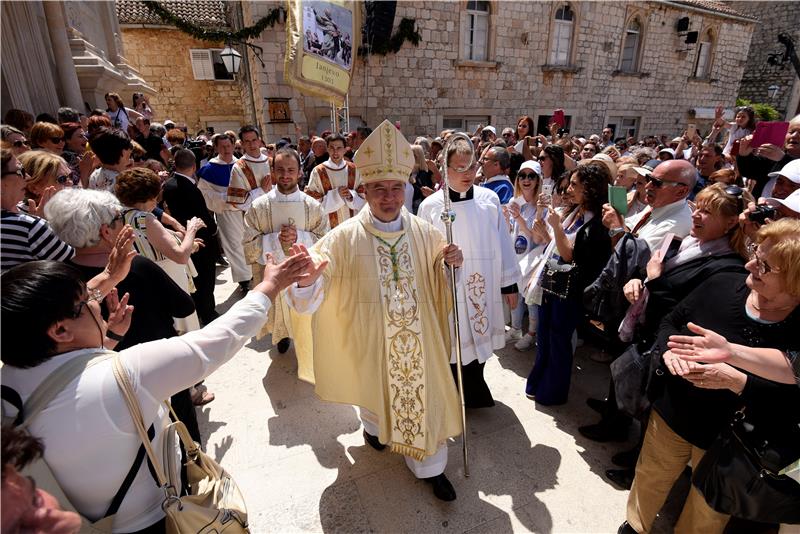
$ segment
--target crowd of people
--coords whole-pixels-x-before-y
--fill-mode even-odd
[[[54,498],[35,498],[32,505],[10,505],[34,491],[16,470],[42,455],[70,506],[89,522],[113,516],[114,532],[163,532],[162,494],[138,451],[142,446],[113,373],[112,360],[118,356],[129,374],[153,443],[160,443],[170,418],[166,398],[195,441],[202,443],[194,409],[215,399],[201,382],[253,337],[269,336],[279,354],[295,348],[300,378],[314,382],[319,398],[359,406],[365,443],[403,455],[413,475],[428,482],[438,500],[454,501],[457,492],[445,475],[448,439],[461,434],[458,382],[466,409],[490,409],[494,402],[484,363],[507,344],[532,356],[524,393],[541,407],[568,403],[576,347],[584,343],[597,346],[592,358],[611,363],[607,398],[585,400],[600,422],[578,428],[583,437],[600,442],[628,440],[631,427],[640,429],[636,447],[614,454],[608,480],[631,491],[620,532],[649,532],[675,481],[691,466],[693,483],[675,528],[681,532],[723,532],[728,524],[759,530],[800,521],[800,336],[800,115],[791,120],[782,146],[754,141],[756,117],[751,107],[736,108],[734,122],[725,121],[721,107],[707,133],[689,129],[676,136],[617,136],[610,126],[595,135],[571,134],[554,121],[546,133],[536,134],[532,118],[524,115],[511,127],[480,126],[473,132],[442,131],[410,140],[390,121],[348,132],[281,138],[271,145],[254,125],[227,132],[200,131],[193,137],[170,119],[159,124],[147,98],[137,93],[129,109],[115,92],[107,94],[106,108],[85,116],[67,107],[52,115],[10,110],[2,126],[2,217],[0,221],[3,390],[3,527],[48,523],[72,532],[81,522],[60,511]],[[768,489],[753,489],[747,473],[726,471],[722,444],[732,433],[756,456],[756,476],[778,481]],[[219,269],[229,266],[240,300],[224,315],[217,312],[214,291]],[[84,366],[31,417],[23,410],[71,361]],[[725,474],[724,489],[713,480]]]

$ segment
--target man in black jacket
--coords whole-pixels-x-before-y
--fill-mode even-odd
[[[206,226],[196,234],[205,243],[191,258],[198,274],[194,279],[196,290],[192,295],[200,319],[205,326],[219,316],[215,309],[214,291],[216,275],[215,259],[219,256],[216,236],[217,226],[212,214],[208,211],[202,194],[196,185],[194,174],[196,170],[195,156],[190,150],[180,149],[174,154],[175,171],[172,177],[164,183],[163,198],[172,216],[183,224],[193,217],[200,217]]]

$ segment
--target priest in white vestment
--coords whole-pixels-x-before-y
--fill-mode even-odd
[[[391,122],[385,120],[365,141],[354,159],[362,175],[368,207],[321,238],[309,252],[318,266],[307,283],[289,288],[285,294],[290,306],[300,313],[313,313],[312,326],[303,334],[314,339],[296,341],[296,350],[306,346],[313,354],[313,370],[316,393],[324,400],[359,405],[367,443],[379,451],[387,446],[394,452],[402,454],[414,475],[432,485],[434,496],[447,502],[456,499],[455,491],[444,474],[447,458],[447,439],[461,433],[460,408],[456,389],[449,367],[450,350],[448,280],[446,264],[458,267],[464,258],[457,245],[447,245],[443,235],[431,225],[412,215],[403,207],[405,186],[414,164],[411,147]],[[291,253],[306,251],[302,245],[294,245]]]
[[[471,148],[466,140],[458,140],[449,147],[448,163],[449,192],[444,188],[426,198],[419,206],[418,216],[444,231],[445,227],[441,217],[444,207],[444,194],[449,194],[455,218],[452,225],[453,241],[458,243],[464,254],[464,264],[456,282],[466,408],[477,408],[493,406],[494,402],[490,391],[483,377],[483,366],[494,351],[505,347],[505,327],[502,301],[507,299],[510,309],[515,309],[519,291],[515,283],[522,277],[511,238],[497,193],[487,188],[473,185],[476,168],[470,154]],[[456,361],[454,347],[451,358],[454,374]]]
[[[244,249],[246,261],[252,266],[254,284],[259,283],[265,266],[265,257],[268,252],[277,261],[282,261],[292,244],[299,243],[310,247],[329,230],[328,218],[320,203],[298,189],[300,166],[299,154],[291,148],[282,148],[275,153],[273,167],[274,186],[266,195],[258,196],[245,213],[245,228]],[[272,342],[282,355],[288,350],[292,336],[291,321],[285,300],[279,295],[270,310],[268,319],[258,335],[259,339],[268,334],[272,334]]]

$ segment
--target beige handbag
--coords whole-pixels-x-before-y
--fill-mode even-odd
[[[246,508],[243,497],[236,483],[220,465],[200,450],[199,445],[192,440],[184,424],[180,422],[168,402],[164,402],[176,420],[165,429],[163,444],[163,457],[166,463],[166,473],[154,452],[146,433],[140,408],[128,375],[118,355],[114,357],[114,374],[165,496],[162,507],[166,515],[166,533],[171,534],[223,534],[249,533]],[[175,437],[177,433],[186,452],[187,462],[188,496],[178,496],[177,489],[180,484],[180,468],[175,463]]]

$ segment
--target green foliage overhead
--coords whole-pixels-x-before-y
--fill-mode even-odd
[[[224,42],[245,43],[249,40],[258,38],[267,27],[273,27],[280,19],[285,10],[281,7],[273,8],[253,25],[236,31],[221,30],[204,28],[182,19],[169,11],[156,0],[142,0],[142,2],[149,11],[160,18],[166,23],[173,26],[197,39],[214,42]],[[390,53],[397,53],[406,41],[410,41],[416,47],[421,40],[421,35],[416,28],[416,20],[407,18],[403,18],[400,23],[398,29],[389,39],[369,48],[362,45],[357,53],[363,57],[372,54],[386,55]]]
[[[780,119],[780,113],[771,105],[763,103],[754,103],[749,100],[742,98],[736,98],[736,106],[749,106],[753,108],[756,114],[756,116],[759,120],[768,121],[776,121]]]
[[[268,27],[272,27],[280,18],[283,8],[272,8],[268,14],[260,19],[253,25],[234,32],[225,30],[216,30],[203,28],[178,17],[153,0],[142,0],[142,2],[149,11],[160,18],[165,22],[198,39],[213,42],[223,42],[227,41],[238,42],[245,42],[249,39],[256,39]]]

